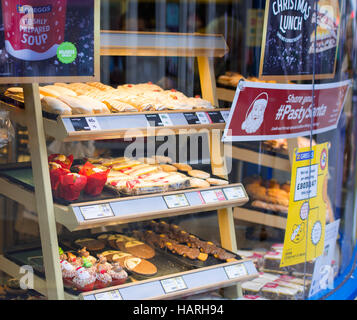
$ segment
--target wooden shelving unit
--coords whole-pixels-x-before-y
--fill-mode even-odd
[[[28,127],[33,175],[34,192],[4,178],[0,178],[0,193],[24,205],[30,210],[38,212],[45,274],[45,279],[36,276],[35,289],[52,299],[167,299],[216,288],[235,285],[258,276],[252,260],[240,260],[197,269],[191,271],[108,288],[74,296],[67,293],[64,288],[59,263],[58,242],[55,223],[63,224],[71,231],[110,225],[210,210],[217,210],[222,247],[232,252],[237,251],[232,207],[241,206],[249,200],[242,184],[236,184],[197,190],[191,189],[168,193],[88,202],[66,206],[54,203],[50,186],[45,135],[64,141],[99,140],[135,136],[140,132],[141,136],[176,134],[180,134],[182,130],[205,129],[209,135],[212,173],[222,177],[227,177],[224,161],[216,161],[222,159],[222,149],[221,136],[228,110],[218,109],[212,111],[220,114],[222,119],[216,123],[209,121],[211,110],[192,110],[196,113],[201,112],[207,117],[208,122],[202,121],[198,124],[184,123],[186,111],[98,115],[87,115],[71,117],[59,117],[54,121],[43,116],[39,95],[38,84],[26,84],[24,88],[25,106],[24,110],[2,101],[1,107],[11,111],[12,119]],[[214,105],[218,105],[212,57],[222,57],[228,49],[223,37],[218,35],[119,32],[101,31],[101,55],[178,56],[197,57],[203,98],[210,101]],[[173,125],[151,125],[144,121],[149,114],[166,114],[171,120]],[[0,269],[15,277],[19,276],[19,267],[4,256],[0,256]],[[99,127],[87,129],[73,127],[73,118],[95,119]],[[177,197],[184,198],[183,205],[169,207],[166,197]],[[182,280],[185,286],[166,290],[163,284]],[[225,198],[215,199],[215,192],[223,193]],[[156,209],[146,209],[154,200]],[[240,288],[233,287],[238,294]],[[112,127],[105,126],[109,121]]]

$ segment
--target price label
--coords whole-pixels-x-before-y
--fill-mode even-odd
[[[159,114],[159,116],[164,127],[165,126],[173,126],[173,124],[169,115],[167,114]]]
[[[101,128],[99,124],[98,119],[95,117],[86,117],[86,120],[91,131],[94,130],[101,130]]]
[[[212,203],[219,202],[227,200],[226,199],[221,189],[217,189],[219,190],[213,190],[201,191],[201,194],[206,204],[207,203]]]
[[[199,124],[201,123],[196,113],[192,112],[186,112],[188,113],[184,113],[184,115],[188,124]]]
[[[196,114],[201,124],[210,124],[210,120],[205,112],[196,112]]]
[[[176,194],[178,195],[174,195],[164,196],[164,199],[169,209],[174,208],[189,206],[189,204],[185,194]]]
[[[96,205],[80,207],[80,210],[84,219],[87,220],[99,219],[102,218],[115,216],[109,204],[99,204],[101,205]]]
[[[157,127],[164,126],[164,125],[161,119],[159,114],[148,114],[146,115],[145,115],[148,122],[151,127]]]
[[[222,112],[216,111],[211,111],[206,113],[208,114],[208,115],[211,121],[209,122],[214,123],[224,123],[225,121],[221,113]]]
[[[221,111],[221,114],[223,118],[226,123],[228,122],[229,114],[231,112],[227,111]]]
[[[224,267],[224,269],[229,279],[233,279],[247,275],[248,273],[244,265],[245,264],[235,264],[237,265],[232,265]]]
[[[167,293],[171,293],[180,290],[187,289],[187,286],[182,277],[176,277],[174,278],[173,278],[161,280],[161,284],[166,294]]]
[[[245,198],[245,194],[242,188],[240,187],[229,187],[231,188],[227,188],[223,189],[224,193],[226,196],[228,200],[234,200],[236,199]]]
[[[72,124],[75,131],[87,131],[91,130],[86,118],[84,117],[78,117],[76,118],[72,118],[70,119]]]
[[[96,300],[123,300],[123,299],[118,290],[115,290],[111,291],[100,293],[94,295]]]

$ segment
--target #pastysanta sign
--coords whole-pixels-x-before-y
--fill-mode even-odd
[[[347,80],[342,82],[314,85],[278,84],[243,81],[238,85],[229,116],[224,132],[223,139],[224,142],[235,141],[255,141],[282,138],[292,138],[300,136],[325,132],[336,128],[345,102],[348,90],[351,85],[351,81]]]

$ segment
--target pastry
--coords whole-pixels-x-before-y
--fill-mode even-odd
[[[211,185],[227,185],[229,182],[226,180],[214,178],[209,178],[205,180]]]
[[[81,95],[77,97],[79,100],[83,101],[84,104],[89,105],[94,112],[94,113],[99,114],[103,114],[110,113],[110,109],[107,106],[107,105],[98,100],[92,98],[85,95]]]
[[[153,248],[146,244],[142,242],[138,241],[134,240],[136,241],[129,241],[124,244],[124,246],[123,251],[127,252],[137,257],[145,259],[150,259],[154,257],[155,255],[155,251]]]
[[[83,239],[78,239],[73,242],[78,246],[82,248],[84,247],[91,252],[92,251],[97,252],[105,248],[105,243],[102,241],[97,239],[91,238],[81,238]]]
[[[65,260],[61,260],[60,263],[63,281],[64,281],[64,284],[71,285],[72,285],[72,281],[73,279],[76,275],[76,267],[72,264],[69,262]]]
[[[201,170],[191,170],[187,172],[188,174],[189,175],[193,177],[202,179],[206,179],[210,178],[210,174]]]
[[[108,272],[112,279],[112,283],[110,283],[114,286],[124,284],[128,277],[128,275],[127,273],[119,263],[114,263],[112,266],[111,270],[109,271]]]
[[[210,183],[207,181],[203,179],[195,178],[191,178],[190,181],[190,186],[193,188],[205,188],[210,187]]]
[[[176,167],[178,170],[187,172],[193,169],[192,168],[190,165],[183,163],[173,163],[172,165]]]
[[[49,113],[63,115],[70,115],[72,114],[72,110],[70,106],[58,99],[53,97],[47,96],[45,96],[45,97],[41,99],[41,102],[42,110]]]
[[[159,168],[165,172],[176,172],[178,170],[177,167],[173,166],[174,165],[165,164],[161,164],[160,163]]]
[[[76,97],[68,96],[64,95],[60,95],[56,97],[66,104],[70,106],[72,110],[72,114],[94,114],[95,112],[93,106]]]
[[[83,267],[80,267],[76,269],[76,274],[74,278],[73,279],[73,283],[79,291],[91,291],[94,289],[94,285],[96,280],[96,277],[90,273],[87,269]]]
[[[158,155],[155,155],[151,157],[156,160],[159,164],[171,164],[172,162],[172,158],[165,156]]]
[[[153,264],[147,260],[136,257],[129,257],[125,259],[124,264],[125,268],[130,271],[134,273],[136,273],[140,275],[151,276],[156,274],[157,272],[157,267]]]
[[[62,86],[52,85],[48,85],[41,88],[40,87],[40,92],[45,89],[46,91],[46,89],[50,90],[51,93],[53,91],[61,95],[73,96],[74,97],[78,95],[72,90],[68,88]]]
[[[43,96],[47,96],[57,98],[62,94],[52,88],[44,87],[39,87],[39,91]]]

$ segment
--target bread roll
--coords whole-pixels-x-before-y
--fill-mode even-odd
[[[72,114],[94,114],[94,112],[93,108],[90,104],[86,103],[82,100],[79,99],[75,97],[63,96],[59,96],[58,99],[70,106],[72,110]]]
[[[103,103],[97,100],[92,98],[85,95],[81,95],[81,96],[76,97],[81,100],[85,103],[87,103],[92,106],[93,109],[95,113],[99,114],[103,114],[106,113],[106,114],[110,113],[110,111],[106,105],[106,104]]]
[[[53,97],[45,96],[41,101],[41,103],[43,111],[54,114],[65,115],[70,115],[72,114],[72,110],[70,106],[58,99]]]
[[[43,87],[44,88],[48,89],[53,90],[61,94],[61,95],[74,96],[74,97],[78,95],[72,90],[68,88],[62,86],[52,85],[48,85]]]
[[[61,93],[53,89],[54,88],[39,87],[40,94],[44,95],[42,96],[47,96],[57,98],[61,95]]]

